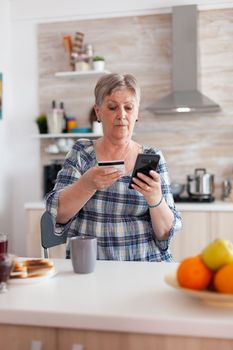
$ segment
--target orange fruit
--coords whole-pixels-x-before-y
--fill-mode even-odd
[[[211,270],[205,265],[200,256],[192,256],[194,257],[189,257],[183,260],[180,264],[177,270],[177,279],[179,283],[182,287],[191,289],[200,290],[206,289],[209,286],[213,276],[213,271]]]
[[[214,286],[217,292],[231,294],[233,294],[233,263],[229,263],[231,264],[227,264],[220,268],[216,273],[214,277]]]

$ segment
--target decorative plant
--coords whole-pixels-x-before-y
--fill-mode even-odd
[[[35,119],[37,120],[35,120],[38,126],[39,130],[39,131],[41,134],[48,133],[48,131],[47,116],[45,114],[41,114]]]
[[[105,61],[105,58],[102,56],[94,56],[93,58],[93,62],[100,61]]]

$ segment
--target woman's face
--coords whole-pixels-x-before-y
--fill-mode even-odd
[[[105,97],[101,106],[95,106],[95,109],[98,119],[102,122],[103,126],[104,135],[111,139],[122,140],[126,139],[131,138],[135,122],[138,116],[138,103],[135,96],[130,90],[126,88],[121,89],[116,91],[109,96]]]

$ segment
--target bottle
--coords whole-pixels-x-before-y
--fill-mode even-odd
[[[67,117],[65,112],[64,103],[62,102],[60,102],[60,110],[62,111],[63,117],[63,128],[62,132],[65,133],[69,132],[68,131],[68,127],[67,123],[68,125],[67,121],[68,123]]]
[[[54,99],[52,102],[52,109],[48,116],[48,121],[49,133],[56,134],[61,133],[63,128],[63,114],[61,110],[62,109],[56,108],[56,102]]]

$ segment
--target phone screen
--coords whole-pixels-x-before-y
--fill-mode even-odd
[[[156,171],[160,158],[160,156],[156,154],[138,154],[135,164],[132,174],[132,176],[129,184],[129,188],[132,189],[133,189],[132,184],[133,183],[132,179],[133,177],[137,177],[137,173],[140,172],[148,176],[150,176],[149,174],[150,170],[154,170]]]

